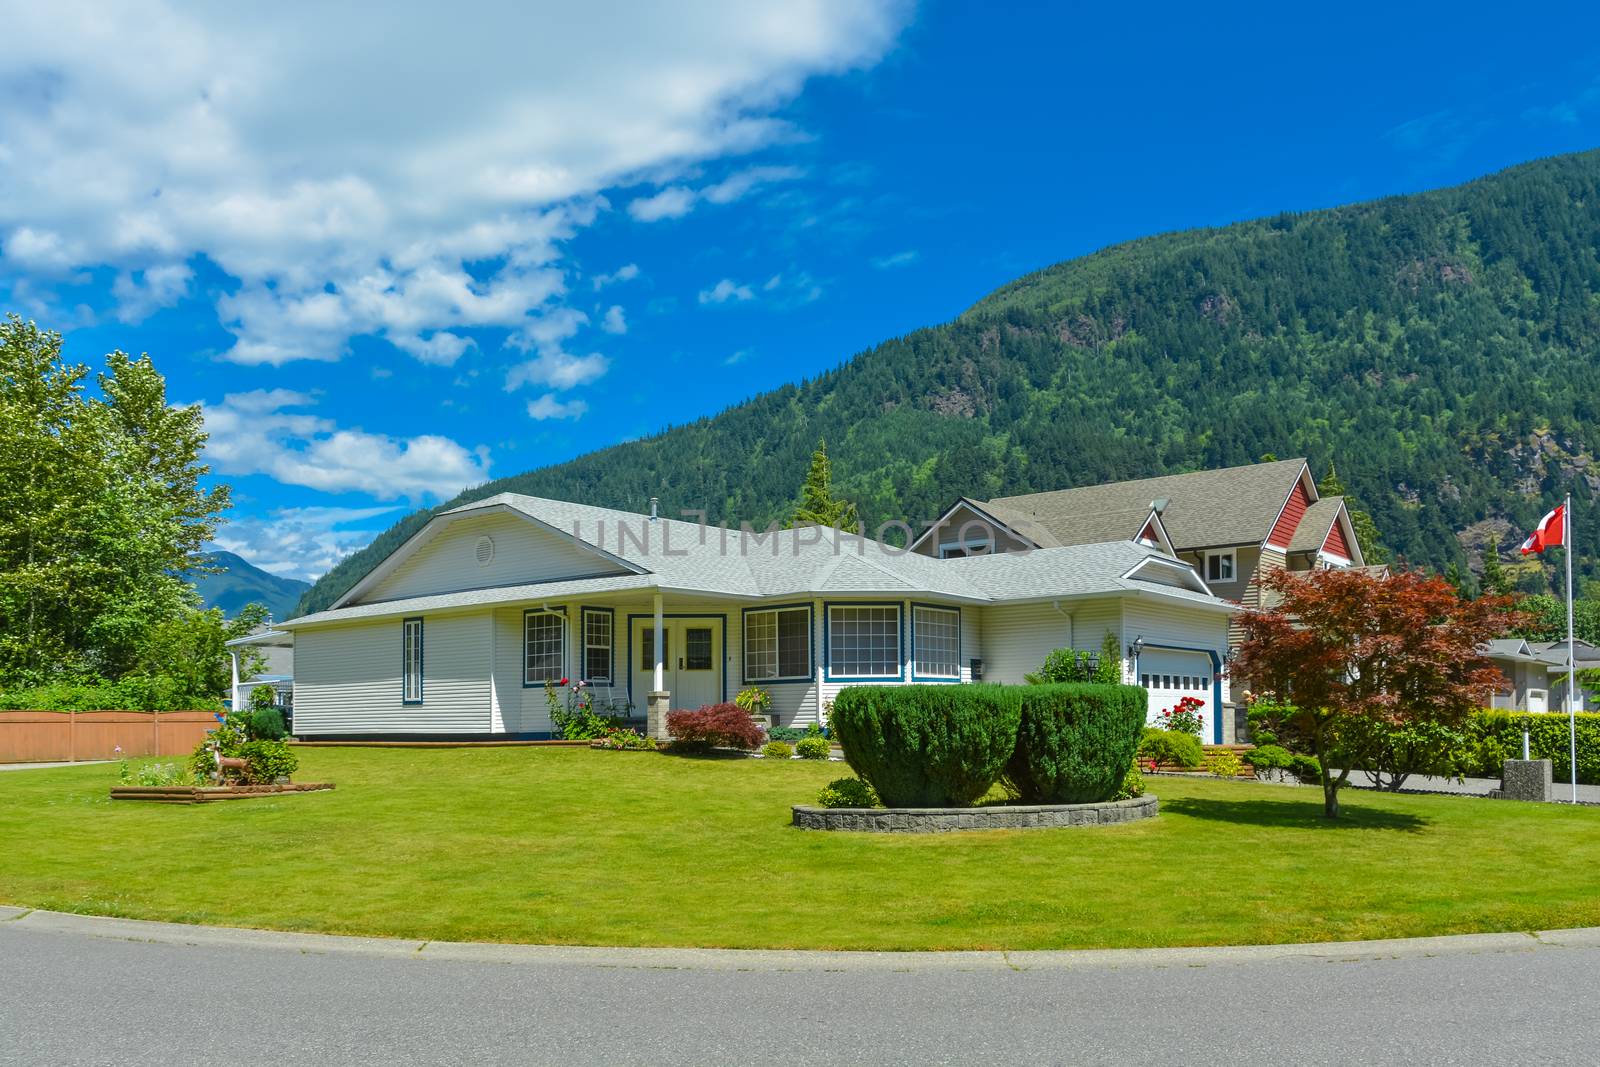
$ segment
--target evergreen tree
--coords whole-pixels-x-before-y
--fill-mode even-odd
[[[792,518],[790,527],[821,526],[853,531],[860,525],[854,503],[836,498],[833,494],[831,464],[824,439],[818,441],[802,490],[800,503]]]
[[[1498,538],[1491,536],[1484,547],[1481,586],[1483,593],[1490,595],[1503,596],[1511,594],[1514,589],[1514,581],[1505,571],[1501,563]]]

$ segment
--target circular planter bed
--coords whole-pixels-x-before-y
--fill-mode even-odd
[[[111,791],[111,799],[182,804],[192,804],[228,800],[245,799],[283,794],[333,790],[334,783],[279,783],[275,784],[215,786],[114,786]]]
[[[1090,804],[1062,805],[1001,805],[973,808],[824,808],[797,805],[792,808],[792,824],[802,829],[905,833],[931,833],[976,830],[1047,828],[1117,824],[1151,818],[1159,814],[1159,799],[1152,794],[1137,798]]]

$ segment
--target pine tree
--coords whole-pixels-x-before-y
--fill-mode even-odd
[[[1481,586],[1484,593],[1492,595],[1510,595],[1514,589],[1514,581],[1502,568],[1500,557],[1498,539],[1491,536],[1484,547]]]
[[[860,525],[854,503],[836,498],[833,494],[830,462],[827,452],[825,440],[819,440],[802,491],[800,503],[790,523],[791,528],[807,526],[821,526],[853,531]]]

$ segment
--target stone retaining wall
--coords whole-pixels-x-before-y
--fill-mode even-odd
[[[1065,805],[1000,805],[977,808],[841,808],[831,809],[797,805],[792,808],[792,824],[803,829],[906,833],[932,833],[968,830],[1047,828],[1116,824],[1155,817],[1159,810],[1158,798],[1152,794],[1137,798],[1093,804]]]

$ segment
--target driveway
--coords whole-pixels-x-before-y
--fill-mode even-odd
[[[1546,941],[1520,935],[1317,948],[1312,956],[1279,950],[1069,954],[830,955],[499,949],[410,943],[242,934],[34,913],[0,925],[0,1064],[457,1064],[971,1064],[1363,1064],[1594,1063],[1599,1030],[1592,1009],[1592,981],[1600,965],[1600,930],[1552,936]]]

